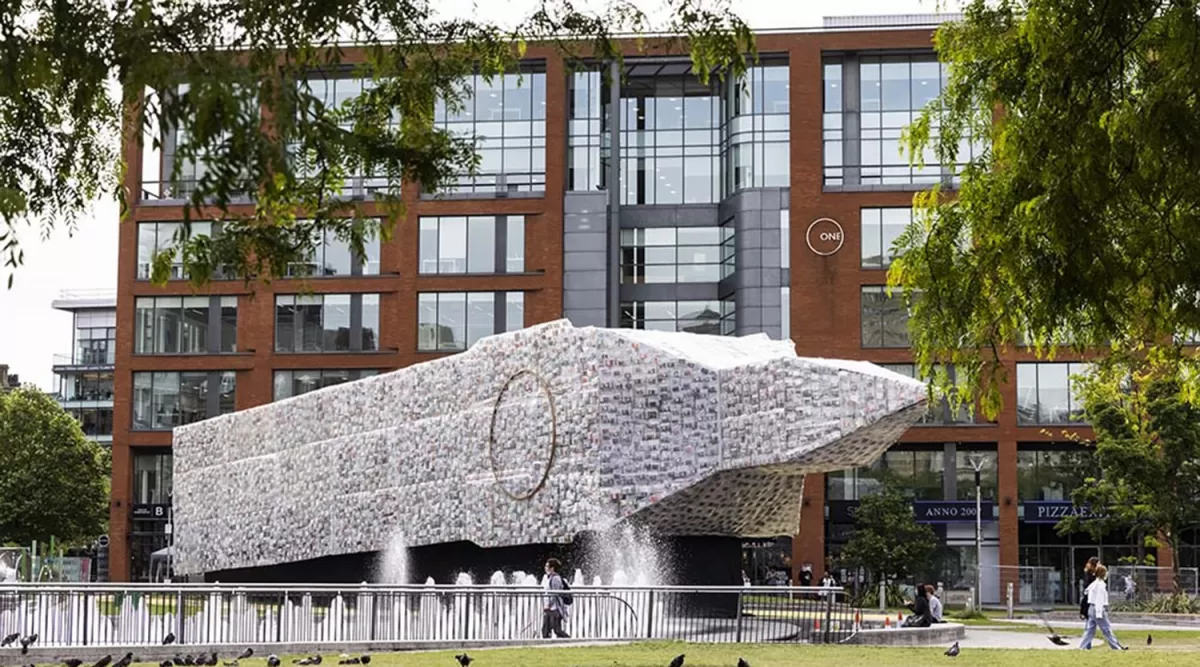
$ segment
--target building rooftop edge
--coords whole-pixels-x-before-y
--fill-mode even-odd
[[[51,301],[51,307],[58,310],[69,311],[84,309],[115,308],[117,300],[117,289],[80,289],[78,290],[61,290],[57,297]]]

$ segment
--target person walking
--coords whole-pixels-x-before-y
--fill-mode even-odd
[[[1087,593],[1087,587],[1095,580],[1094,571],[1099,564],[1099,557],[1090,557],[1086,563],[1084,569],[1084,591],[1081,595],[1080,600],[1080,617],[1085,620],[1088,618],[1088,611],[1089,605]]]
[[[563,630],[563,625],[568,615],[568,605],[565,591],[569,589],[559,572],[562,566],[560,561],[554,558],[549,558],[545,564],[545,576],[543,586],[546,592],[543,616],[542,637],[548,639],[552,633],[558,638],[569,638],[568,634]]]
[[[1107,568],[1102,564],[1098,564],[1093,572],[1095,578],[1085,591],[1089,602],[1088,617],[1080,647],[1081,650],[1089,650],[1097,628],[1101,630],[1109,646],[1114,650],[1127,650],[1127,647],[1122,646],[1114,636],[1109,619],[1108,605],[1109,601],[1107,583]]]

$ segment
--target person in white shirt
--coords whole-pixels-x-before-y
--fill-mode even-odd
[[[934,623],[943,623],[943,605],[940,599],[936,596],[934,587],[927,584],[925,588],[929,600],[930,610],[930,614]]]
[[[1106,580],[1107,576],[1107,568],[1102,564],[1098,564],[1094,570],[1095,579],[1086,589],[1088,608],[1087,621],[1079,649],[1084,650],[1090,650],[1092,641],[1098,627],[1100,629],[1110,647],[1115,650],[1124,650],[1128,648],[1121,645],[1114,636],[1108,616],[1109,597]]]

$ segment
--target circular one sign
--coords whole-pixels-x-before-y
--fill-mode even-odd
[[[545,486],[555,459],[557,447],[557,420],[555,403],[548,384],[538,373],[525,369],[512,374],[500,389],[493,406],[488,437],[488,450],[489,462],[496,486],[513,501],[528,501]],[[497,435],[513,435],[530,433],[536,442],[527,448],[517,443],[499,444]],[[539,418],[548,420],[547,428],[534,428],[532,421]],[[538,433],[548,436],[548,441],[541,447],[536,443]],[[506,397],[512,398],[508,406],[503,405]]]
[[[97,542],[100,547],[108,547],[110,543],[110,539],[108,535],[103,535],[98,538]]]
[[[844,244],[845,236],[842,226],[835,220],[831,218],[818,218],[809,225],[806,234],[806,243],[812,252],[820,256],[829,256],[838,252]]]

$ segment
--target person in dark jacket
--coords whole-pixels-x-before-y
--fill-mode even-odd
[[[928,627],[933,623],[926,590],[923,584],[917,584],[915,590],[913,602],[906,606],[913,612],[903,623],[903,627]]]
[[[1080,615],[1082,619],[1086,620],[1088,616],[1089,601],[1086,592],[1087,588],[1095,579],[1095,570],[1099,563],[1099,557],[1091,557],[1085,565],[1084,572],[1084,591],[1081,595],[1080,604]]]

